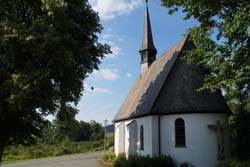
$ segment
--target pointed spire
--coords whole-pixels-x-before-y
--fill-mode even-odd
[[[154,44],[152,35],[151,26],[149,13],[148,8],[148,0],[146,0],[146,10],[145,14],[144,27],[144,32],[142,46],[140,50],[140,52],[147,50],[151,50],[157,52],[155,47]]]
[[[139,52],[140,52],[141,58],[141,74],[145,72],[151,65],[155,60],[156,58],[157,51],[154,45],[151,28],[149,13],[148,8],[148,0],[146,0],[146,10],[144,24],[144,30],[142,46]]]

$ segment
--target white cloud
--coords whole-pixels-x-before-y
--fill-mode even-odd
[[[112,19],[120,15],[128,14],[132,11],[141,6],[143,5],[142,0],[91,0],[89,1],[94,10],[98,12],[100,17],[105,20]]]
[[[123,42],[125,40],[122,38],[118,38],[119,43],[120,42]]]
[[[108,68],[104,68],[99,70],[94,70],[93,72],[93,76],[98,78],[102,78],[106,80],[112,80],[110,81],[117,80],[119,77],[117,69],[113,69],[113,70]]]
[[[116,45],[115,42],[111,41],[114,39],[112,38],[116,38],[116,36],[111,34],[106,34],[102,35],[103,40],[102,38],[101,43],[105,43],[109,45],[110,47],[111,45],[111,48],[112,54],[105,54],[105,57],[108,58],[115,58],[119,56],[122,50],[122,48]],[[122,38],[118,38],[118,40],[120,39]]]
[[[101,39],[100,41],[101,43],[105,43],[109,45],[114,45],[114,42],[113,42],[109,40],[110,41]]]
[[[132,75],[131,73],[126,73],[126,75],[129,79]]]
[[[92,91],[93,93],[100,94],[110,94],[113,92],[111,90],[103,88],[95,87],[94,88]]]
[[[125,40],[117,35],[115,35],[110,33],[106,33],[102,35],[101,38],[101,42],[106,42],[104,43],[111,44],[109,43],[114,44],[113,40],[114,41],[116,41],[116,43],[118,42],[122,42]]]
[[[116,58],[118,55],[119,57],[119,55],[121,52],[122,48],[121,48],[117,46],[113,46],[115,47],[111,47],[112,54],[106,54],[105,56],[108,58]]]
[[[107,34],[102,35],[102,38],[107,39],[109,39],[115,37],[115,35],[107,33]]]
[[[111,90],[104,88],[97,87],[90,85],[86,82],[84,82],[85,90],[86,93],[89,94],[110,94],[113,92]]]

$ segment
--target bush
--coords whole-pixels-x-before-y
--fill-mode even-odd
[[[102,160],[109,163],[114,161],[115,155],[113,152],[108,152],[104,154],[103,154],[101,158],[102,158]]]
[[[250,161],[242,161],[244,162],[236,161],[226,161],[228,162],[223,162],[218,164],[216,167],[250,167]]]
[[[129,158],[127,160],[127,166],[136,167],[138,167],[141,166],[139,167],[143,166],[144,167],[147,162],[144,162],[148,160],[148,157],[145,157],[137,155],[132,155],[134,156],[129,156]]]
[[[70,154],[79,153],[83,153],[91,151],[99,151],[103,149],[103,142],[102,140],[98,141],[80,142],[73,142],[67,139],[65,139],[65,140],[58,144],[51,145],[45,144],[40,144],[28,146],[19,145],[17,146],[11,146],[7,147],[3,154],[3,161],[12,161],[19,160],[32,159],[48,157],[53,156],[57,156]]]
[[[169,156],[161,156],[159,157],[153,158],[152,161],[153,159],[152,164],[153,166],[162,167],[175,167],[175,165],[173,159]]]
[[[107,138],[106,143],[106,147],[109,148],[114,146],[114,134],[110,134]]]
[[[194,167],[191,163],[187,162],[183,162],[185,163],[181,163],[179,167]]]
[[[114,146],[113,146],[109,148],[108,151],[110,152],[114,152]]]
[[[119,156],[115,159],[114,166],[115,167],[175,167],[174,163],[171,157],[167,156],[153,157],[146,156],[136,155],[129,156],[128,160],[123,152],[120,158]]]
[[[114,167],[127,167],[126,154],[125,152],[121,153],[114,159]]]

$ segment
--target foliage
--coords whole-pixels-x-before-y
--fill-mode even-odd
[[[63,110],[60,110],[57,115],[57,118],[53,123],[55,130],[56,138],[57,142],[62,140],[67,136],[74,141],[75,141],[98,140],[103,139],[104,133],[104,132],[103,128],[101,124],[94,121],[90,121],[89,123],[82,121],[78,122],[75,118],[75,114],[76,115],[78,111],[72,107],[68,107]]]
[[[114,146],[114,134],[109,134],[111,135],[108,135],[106,142],[106,148],[110,148]]]
[[[193,165],[187,162],[183,162],[185,163],[182,163],[178,166],[181,167],[195,167]]]
[[[48,157],[65,155],[69,154],[82,153],[94,151],[99,151],[103,149],[103,140],[97,141],[77,142],[72,142],[68,139],[66,139],[60,143],[52,145],[42,144],[33,145],[29,146],[17,145],[19,146],[9,146],[5,149],[3,159],[3,161],[24,160],[27,159],[32,159]]]
[[[42,0],[35,1],[25,0],[20,1],[14,0],[0,0],[0,99],[0,160],[3,147],[9,144],[28,143],[34,134],[37,135],[42,128],[44,123],[44,116],[55,113],[60,108],[79,101],[83,88],[83,80],[95,69],[97,69],[101,59],[104,55],[110,53],[110,48],[106,44],[102,44],[98,42],[97,34],[102,30],[97,13],[92,10],[87,0],[56,0],[58,1]]]
[[[41,135],[36,138],[36,143],[49,144],[56,144],[66,139],[68,139],[75,142],[82,141],[87,141],[91,140],[94,141],[103,139],[104,135],[104,130],[101,125],[101,124],[94,121],[89,122],[79,121],[75,120],[75,118],[63,121],[61,121],[57,120],[53,122],[48,124],[42,131]],[[107,146],[110,147],[113,145],[113,139],[109,137],[107,139]]]
[[[250,167],[250,161],[242,161],[244,162],[236,161],[229,161],[227,162],[223,162],[219,163],[216,167]]]
[[[236,157],[240,160],[250,160],[250,112],[242,112],[242,113],[237,115],[235,122],[235,126],[237,134],[236,134],[235,138],[237,142],[236,141],[235,148],[235,153]]]
[[[126,153],[124,152],[120,153],[118,155],[114,160],[114,167],[126,167],[127,165],[126,166],[127,162],[126,157]]]
[[[146,156],[134,155],[129,156],[127,160],[126,157],[125,153],[121,153],[123,154],[119,154],[117,158],[115,158],[114,163],[114,167],[132,167],[130,166],[137,167],[153,167],[151,166],[158,167],[175,167],[175,165],[171,157],[167,156],[153,157]]]
[[[77,136],[78,134],[77,141],[83,141],[90,140],[91,132],[92,134],[91,128],[91,124],[87,122],[81,121],[79,122],[78,123],[78,129]],[[105,130],[102,129],[98,129],[103,132],[95,132],[96,133],[104,133],[103,131]],[[102,139],[102,137],[98,138],[99,137],[95,137],[99,139],[97,140]],[[101,126],[100,123],[99,125]]]
[[[214,91],[223,88],[232,92],[233,90],[242,91],[241,93],[248,93],[245,95],[249,95],[249,77],[250,61],[248,55],[250,55],[250,43],[249,28],[250,24],[248,19],[250,16],[250,2],[234,0],[229,2],[225,0],[219,1],[212,1],[208,2],[204,0],[199,1],[191,0],[183,1],[185,0],[180,0],[172,1],[162,0],[163,5],[170,8],[169,12],[171,13],[181,8],[186,14],[185,19],[195,18],[200,24],[190,29],[189,33],[196,44],[197,48],[189,54],[188,59],[190,62],[202,65],[210,71],[210,75],[207,75],[205,79],[206,82],[203,86]],[[216,39],[212,38],[216,35]]]
[[[91,122],[90,120],[91,133],[90,140],[95,140],[102,139],[104,137],[104,133],[103,128],[101,125],[101,124],[98,123],[92,120]]]
[[[112,152],[106,152],[108,153],[104,153],[101,158],[104,162],[109,162],[107,163],[113,162],[115,158],[115,154]]]
[[[40,143],[47,144],[52,144],[56,143],[55,130],[55,129],[52,123],[50,122],[49,122],[42,128],[41,132],[42,133],[38,135],[40,136],[35,137],[35,143],[39,143],[40,145]]]
[[[152,158],[151,166],[162,167],[174,167],[175,165],[173,159],[169,156],[163,156],[163,155],[159,157],[152,157],[151,160]]]
[[[250,2],[243,0],[233,0],[229,1],[225,0],[218,1],[194,0],[162,0],[163,5],[169,8],[169,14],[181,9],[186,15],[184,19],[189,19],[193,18],[197,20],[198,24],[189,30],[190,38],[196,43],[196,48],[187,54],[186,58],[188,62],[200,65],[205,69],[206,73],[203,86],[200,90],[208,89],[212,91],[222,90],[231,108],[236,115],[233,123],[237,122],[240,124],[234,124],[233,134],[236,134],[235,138],[237,143],[235,147],[236,151],[235,151],[237,158],[242,160],[246,159],[250,159],[250,152],[249,145],[244,141],[250,141],[250,133],[241,133],[246,130],[245,125],[250,123],[241,120],[243,114],[250,111],[250,50]],[[247,154],[245,151],[243,148],[247,148]],[[238,145],[242,145],[239,149]],[[241,143],[244,143],[244,147]]]
[[[76,133],[77,135],[78,124],[77,119],[76,121],[75,116],[78,112],[78,110],[70,106],[62,106],[58,112],[57,113],[56,117],[57,119],[53,122],[55,129],[55,131],[56,139],[60,141],[62,140],[67,136],[72,139],[73,139],[77,138]]]

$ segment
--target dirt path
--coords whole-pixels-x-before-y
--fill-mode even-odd
[[[1,167],[101,167],[101,166],[98,161],[100,158],[102,153],[98,152],[99,153],[93,153],[78,155],[72,155],[59,157],[53,158],[49,158],[36,160],[32,160],[28,161],[15,163],[2,165]]]

